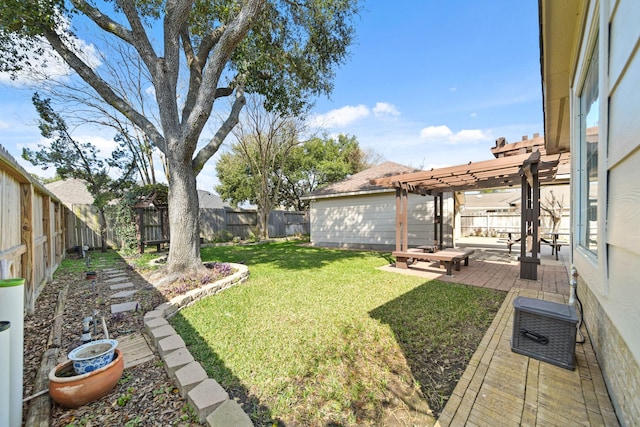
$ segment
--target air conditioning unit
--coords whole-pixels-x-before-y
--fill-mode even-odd
[[[579,321],[574,307],[568,305],[519,296],[514,299],[513,304],[514,310],[513,331],[511,343],[512,351],[571,370],[575,369],[575,354],[576,326]]]

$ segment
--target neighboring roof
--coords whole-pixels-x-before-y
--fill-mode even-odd
[[[538,169],[539,185],[558,184],[556,179],[560,168],[564,169],[570,160],[570,153],[565,153],[550,155],[542,155],[538,150],[534,153],[508,156],[485,161],[473,162],[466,164],[377,179],[372,180],[372,184],[396,188],[404,187],[410,192],[425,194],[431,194],[432,192],[463,191],[493,188],[503,188],[515,186],[520,186],[522,181],[520,173],[524,164],[539,158]]]
[[[228,207],[218,195],[212,193],[205,190],[198,189],[199,206],[200,208],[211,209],[223,209]]]
[[[67,207],[71,207],[71,205],[82,205],[86,204],[90,205],[94,203],[94,198],[87,189],[86,184],[83,180],[71,178],[69,179],[61,180],[52,182],[44,185],[46,188],[63,202]]]
[[[365,170],[341,181],[329,185],[304,195],[301,199],[306,200],[320,198],[327,198],[351,195],[384,192],[390,191],[388,187],[372,184],[371,181],[375,179],[388,177],[408,173],[416,172],[420,170],[411,167],[388,161]]]

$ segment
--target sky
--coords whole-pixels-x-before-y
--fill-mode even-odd
[[[362,148],[376,153],[382,159],[418,168],[428,169],[490,159],[497,137],[505,137],[510,142],[520,141],[523,135],[543,134],[542,94],[540,71],[538,12],[536,0],[444,0],[368,0],[362,4],[360,16],[355,18],[356,38],[346,62],[336,69],[333,93],[317,100],[309,118],[310,124],[331,136],[341,133],[355,136]],[[52,173],[35,167],[20,158],[22,147],[34,148],[46,142],[40,135],[37,125],[37,115],[31,101],[33,91],[0,77],[0,142],[27,171],[48,177]],[[106,151],[112,149],[113,143],[110,135],[98,130],[81,129],[73,136],[80,140],[89,140]],[[198,187],[211,192],[217,183],[214,155],[198,177]],[[82,49],[90,53],[96,46],[86,45]]]

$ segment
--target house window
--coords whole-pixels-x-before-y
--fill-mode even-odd
[[[580,97],[580,152],[579,223],[580,229],[578,239],[578,244],[597,256],[598,242],[598,151],[600,108],[599,98],[598,71],[599,62],[598,55],[598,43],[596,39],[591,59],[588,64],[588,68]]]

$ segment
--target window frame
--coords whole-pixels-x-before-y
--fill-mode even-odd
[[[607,159],[608,145],[608,105],[609,101],[608,78],[609,48],[608,22],[600,20],[600,16],[608,16],[604,12],[607,6],[606,0],[589,2],[583,35],[577,54],[570,99],[571,107],[572,133],[571,140],[572,164],[572,220],[573,248],[571,261],[578,269],[582,277],[590,283],[602,283],[601,292],[606,296],[609,291],[606,229],[608,173]],[[598,73],[599,127],[597,168],[598,178],[597,201],[597,248],[595,253],[584,246],[582,239],[586,232],[582,216],[583,198],[588,197],[584,191],[588,191],[588,179],[583,163],[586,148],[581,145],[582,136],[581,125],[581,101],[592,55],[596,48],[598,55]]]

